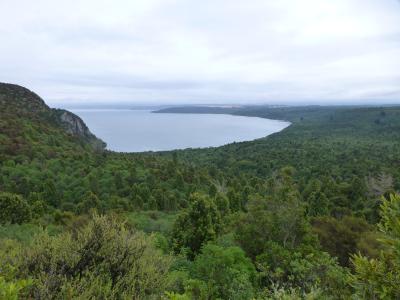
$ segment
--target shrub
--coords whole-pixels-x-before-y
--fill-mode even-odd
[[[195,280],[189,286],[188,290],[193,293],[197,286],[201,288],[203,294],[207,295],[207,299],[252,299],[254,291],[253,286],[255,275],[255,269],[250,259],[246,257],[244,251],[237,247],[232,247],[224,248],[212,244],[208,244],[203,248],[201,253],[195,259],[192,272],[192,275]]]
[[[21,223],[29,221],[31,218],[31,211],[29,206],[27,202],[20,196],[15,194],[4,192],[0,192],[0,224],[15,223]]]
[[[36,299],[58,299],[79,297],[85,299],[99,298],[104,299],[123,299],[130,298],[139,299],[161,295],[166,283],[166,273],[168,272],[171,260],[169,256],[164,255],[154,247],[153,239],[140,232],[127,230],[123,223],[117,222],[114,218],[94,215],[92,220],[85,226],[73,233],[66,232],[54,237],[49,236],[46,232],[41,233],[34,239],[30,248],[25,248],[21,253],[19,269],[19,277],[29,276],[35,280],[30,292],[32,297]]]

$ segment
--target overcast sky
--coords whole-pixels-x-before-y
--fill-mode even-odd
[[[396,0],[169,0],[0,0],[0,81],[21,84],[35,91],[53,106],[69,103],[120,102],[147,104],[160,103],[331,103],[374,102],[389,103],[400,102],[400,2]]]

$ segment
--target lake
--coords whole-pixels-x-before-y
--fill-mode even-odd
[[[287,127],[290,123],[276,120],[272,120],[254,117],[235,116],[220,114],[189,114],[153,113],[148,110],[122,110],[100,109],[72,109],[71,111],[81,117],[93,133],[107,143],[107,149],[122,152],[160,151],[178,149],[212,147],[224,145],[229,143],[253,140],[278,132]]]

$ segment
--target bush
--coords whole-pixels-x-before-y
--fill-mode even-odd
[[[192,194],[190,199],[191,205],[189,209],[179,214],[174,224],[172,232],[172,241],[175,252],[178,253],[187,248],[189,258],[193,259],[201,249],[202,246],[207,242],[215,240],[220,232],[222,227],[220,214],[214,202],[207,196],[196,193]]]
[[[12,193],[0,192],[0,224],[4,224],[11,223],[11,224],[18,223],[28,222],[31,218],[31,211],[29,206],[27,202],[20,196]]]
[[[188,282],[187,293],[192,294],[193,298],[197,295],[206,299],[251,299],[254,294],[253,285],[256,271],[250,259],[246,257],[244,251],[237,247],[232,247],[224,248],[212,244],[208,244],[203,248],[201,253],[196,258],[193,265],[192,273],[193,279]]]
[[[92,220],[78,231],[73,233],[67,232],[55,237],[51,237],[45,232],[38,235],[33,241],[31,247],[21,251],[19,259],[19,274],[20,278],[29,277],[34,278],[34,283],[30,291],[30,296],[36,299],[58,299],[78,297],[84,299],[124,299],[129,298],[140,299],[150,297],[159,297],[162,293],[166,284],[166,280],[171,261],[170,257],[163,254],[155,248],[153,240],[140,232],[127,230],[122,223],[117,222],[114,218],[94,215]]]
[[[0,299],[15,300],[19,300],[22,295],[26,289],[26,288],[30,286],[32,282],[29,280],[18,280],[14,282],[9,282],[5,280],[6,279],[0,276]]]
[[[299,248],[294,251],[288,250],[277,244],[270,243],[269,250],[257,257],[256,264],[258,270],[260,270],[259,276],[261,285],[272,289],[277,286],[287,289],[298,289],[302,292],[307,293],[311,292],[316,286],[322,292],[327,295],[331,295],[334,299],[348,299],[351,292],[347,283],[348,275],[348,270],[338,265],[335,259],[329,256],[327,253],[314,250],[310,252],[307,246]]]
[[[380,208],[381,220],[378,226],[383,236],[379,241],[385,246],[385,251],[382,251],[377,259],[370,259],[360,254],[353,256],[352,261],[355,270],[351,282],[355,290],[358,299],[400,299],[400,207],[400,195],[390,195],[389,199],[383,199],[382,204]]]

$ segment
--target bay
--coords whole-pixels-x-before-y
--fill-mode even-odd
[[[213,147],[224,145],[229,143],[253,140],[278,132],[290,125],[288,122],[252,117],[237,116],[220,114],[190,114],[156,113],[146,110],[96,109],[74,109],[70,111],[81,117],[93,133],[107,143],[107,149],[120,152],[130,152],[161,151],[177,149]]]

